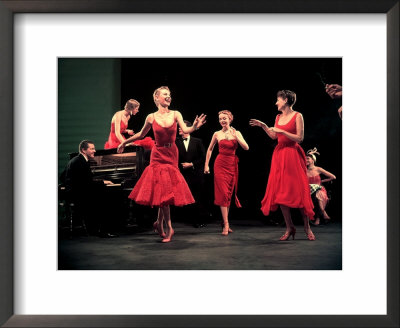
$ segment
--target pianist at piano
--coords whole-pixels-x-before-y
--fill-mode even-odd
[[[65,185],[65,196],[68,202],[74,204],[76,212],[80,214],[85,221],[88,229],[98,232],[101,237],[112,237],[109,230],[109,219],[106,211],[102,208],[104,191],[106,185],[113,185],[112,181],[100,179],[94,179],[90,166],[89,161],[94,159],[96,150],[94,143],[88,140],[82,140],[79,145],[79,154],[71,159],[68,163],[62,175],[61,180]]]

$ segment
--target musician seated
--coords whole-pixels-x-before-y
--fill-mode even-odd
[[[116,237],[110,233],[110,216],[106,206],[106,202],[104,190],[106,185],[112,185],[113,182],[106,180],[98,180],[94,179],[89,163],[89,160],[94,158],[95,151],[95,146],[93,142],[88,140],[82,140],[79,145],[79,154],[70,160],[61,176],[61,180],[65,185],[65,192],[68,201],[74,203],[76,211],[86,219],[89,230],[93,231],[97,231],[100,237]]]

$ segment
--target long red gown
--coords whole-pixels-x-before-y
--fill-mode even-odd
[[[237,139],[229,140],[223,139],[218,142],[219,152],[214,163],[214,195],[215,197],[214,204],[220,206],[229,207],[234,189],[235,189],[235,203],[237,207],[242,207],[237,197],[238,169],[238,158],[235,153],[238,146]]]
[[[278,143],[273,152],[270,171],[265,195],[261,203],[261,209],[264,215],[269,215],[270,211],[276,211],[279,205],[284,205],[293,208],[303,208],[306,214],[310,219],[314,220],[313,204],[310,194],[310,190],[306,173],[306,159],[304,151],[297,142],[293,141],[281,134],[278,134]],[[290,133],[296,134],[296,117],[299,113],[296,112],[288,123],[284,125],[278,125],[280,115],[278,115],[275,122],[275,126]]]
[[[117,148],[120,143],[121,143],[117,137],[115,133],[115,122],[111,122],[111,128],[109,136],[108,141],[105,143],[104,148],[105,149]],[[141,140],[136,140],[133,144],[135,145],[142,146],[147,149],[151,149],[154,145],[154,141],[151,137],[147,137]],[[121,119],[120,126],[120,132],[121,134],[125,132],[127,128],[127,126]],[[125,141],[127,139],[123,136],[122,136]]]
[[[137,204],[152,206],[156,206],[160,207],[169,205],[182,206],[196,202],[195,201],[187,184],[178,167],[178,150],[175,142],[177,130],[177,123],[175,122],[169,127],[161,127],[154,118],[152,126],[156,143],[152,150],[150,160],[150,165],[146,167],[129,196],[129,198],[134,200]]]

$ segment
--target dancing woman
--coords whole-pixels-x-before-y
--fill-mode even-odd
[[[320,214],[326,222],[331,220],[325,210],[329,199],[325,188],[322,183],[328,182],[336,179],[335,175],[318,166],[315,166],[316,160],[315,154],[320,155],[316,148],[307,151],[306,159],[307,169],[307,175],[312,197],[314,194],[317,201],[317,213],[319,213],[315,219],[315,225],[320,225]],[[321,174],[327,177],[321,181]]]
[[[314,216],[313,207],[306,172],[306,161],[305,154],[299,143],[303,141],[304,135],[304,123],[302,114],[292,109],[296,101],[296,94],[288,90],[282,90],[277,93],[277,98],[276,105],[281,114],[277,115],[274,127],[269,127],[264,123],[255,119],[250,119],[250,125],[261,127],[271,139],[278,139],[278,143],[273,152],[269,177],[265,195],[261,203],[261,209],[264,215],[269,215],[270,211],[276,211],[279,205],[283,214],[286,225],[286,232],[279,240],[288,240],[291,235],[294,240],[296,230],[291,218],[290,208],[299,208],[304,222],[304,230],[309,240],[315,240],[315,236],[311,230],[309,223],[309,217],[313,220]]]
[[[249,148],[241,133],[230,126],[230,125],[233,120],[233,116],[231,112],[227,110],[223,110],[218,113],[219,117],[219,122],[222,128],[222,129],[214,133],[207,151],[204,169],[205,174],[210,174],[209,163],[214,146],[218,143],[219,149],[219,153],[214,163],[214,195],[215,197],[214,204],[220,206],[223,222],[223,226],[222,235],[228,235],[229,232],[233,232],[229,225],[228,217],[232,195],[235,188],[235,203],[237,207],[241,207],[240,203],[237,197],[238,171],[238,158],[235,153],[239,144],[243,149],[248,150]]]
[[[175,142],[177,131],[177,124],[186,133],[190,133],[200,128],[205,122],[206,115],[196,116],[192,127],[188,128],[184,122],[181,113],[178,111],[168,109],[171,103],[171,94],[168,87],[162,86],[154,91],[153,98],[158,110],[153,113],[148,115],[141,131],[123,142],[118,147],[118,153],[122,153],[126,144],[144,137],[152,127],[154,134],[156,143],[152,150],[150,160],[150,164],[144,171],[129,196],[132,199],[137,203],[142,205],[155,206],[159,208],[157,221],[153,225],[155,230],[159,233],[162,238],[162,242],[170,242],[174,232],[171,222],[170,213],[170,205],[181,206],[194,203],[193,197],[187,184],[178,167],[178,150]],[[166,226],[166,232],[164,232],[164,222]]]

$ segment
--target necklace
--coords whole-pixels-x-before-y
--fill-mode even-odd
[[[225,136],[225,139],[228,140],[229,140],[229,129],[228,129],[224,132]]]

